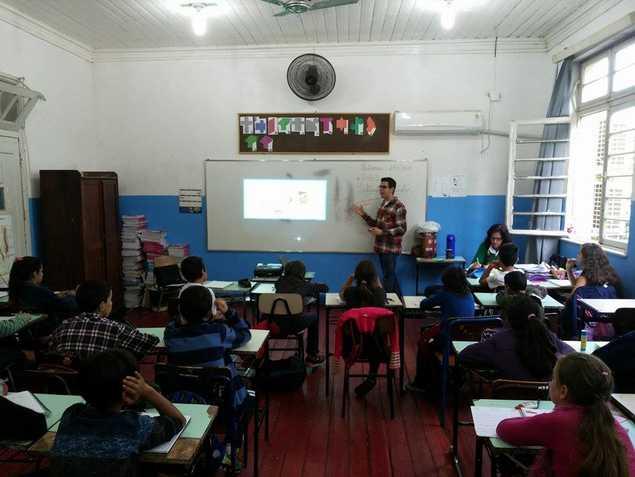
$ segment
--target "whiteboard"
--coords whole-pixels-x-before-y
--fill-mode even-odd
[[[397,183],[396,196],[406,205],[408,229],[403,242],[403,253],[409,253],[414,243],[414,226],[425,222],[426,210],[428,161],[422,160],[387,161],[381,160],[267,160],[205,160],[205,177],[208,250],[213,251],[347,252],[356,253],[373,252],[373,240],[364,221],[350,210],[354,203],[362,203],[368,214],[374,217],[381,202],[378,187],[381,177],[393,177]],[[243,179],[295,179],[314,180],[319,179],[327,181],[327,204],[326,221],[275,220],[243,220]]]

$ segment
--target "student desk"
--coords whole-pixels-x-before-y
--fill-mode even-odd
[[[168,454],[158,454],[145,452],[140,455],[140,464],[168,470],[173,473],[179,469],[188,470],[192,467],[206,442],[209,431],[218,411],[217,406],[189,404],[174,404],[183,414],[191,417],[190,422]],[[28,451],[38,454],[48,454],[52,447],[62,414],[69,406],[84,400],[79,396],[36,394],[37,398],[51,411],[51,415],[47,418],[47,424],[49,431],[32,446]]]
[[[22,315],[26,314],[30,316],[31,318],[26,324],[15,331],[12,335],[20,332],[30,327],[47,319],[49,315],[43,314],[34,314],[22,313]],[[0,316],[0,321],[12,321],[17,315],[13,314],[8,316]]]
[[[248,356],[256,356],[264,346],[268,338],[269,330],[250,329],[251,339],[243,345],[230,351],[233,354]],[[159,342],[156,346],[157,349],[165,349],[165,345],[163,340],[165,328],[159,327],[154,327],[152,328],[137,328],[140,332],[152,335],[159,338]]]
[[[589,354],[602,347],[609,343],[606,341],[588,341],[585,353]],[[454,350],[457,354],[464,350],[468,346],[472,344],[476,343],[476,341],[453,341]],[[565,341],[568,345],[572,347],[575,351],[580,352],[580,341]]]
[[[418,295],[420,294],[419,286],[421,269],[427,267],[438,266],[459,265],[464,268],[467,259],[461,256],[457,256],[451,259],[440,257],[430,258],[416,257],[416,281],[415,294]]]
[[[496,301],[496,293],[489,293],[477,292],[473,294],[480,305],[486,308],[498,308],[499,306]],[[546,295],[542,300],[543,308],[547,310],[548,309],[559,310],[564,308],[564,305],[556,300],[552,296]]]
[[[325,293],[321,295],[324,297],[325,315],[325,374],[326,378],[325,389],[326,394],[328,397],[330,385],[330,331],[329,327],[331,323],[330,316],[332,310],[343,310],[349,308],[344,301],[340,298],[339,293]],[[397,312],[404,305],[396,293],[387,293],[387,303],[383,306]],[[403,369],[404,364],[403,359],[400,359],[400,387],[403,383]],[[401,352],[403,352],[403,334],[400,334],[400,342]],[[398,319],[401,324],[401,320],[398,315]]]
[[[627,416],[631,419],[635,419],[635,394],[621,394],[617,393],[612,395],[612,400],[621,411]],[[635,436],[631,436],[631,439],[634,440]]]
[[[586,299],[582,298],[577,300],[595,315],[601,317],[607,318],[614,314],[619,308],[635,308],[635,299]]]
[[[548,279],[543,281],[528,281],[527,284],[529,286],[538,286],[544,288],[549,291],[552,290],[561,290],[568,289],[572,288],[571,283],[567,280]],[[472,277],[467,278],[468,283],[471,288],[481,288],[480,279]]]
[[[500,454],[508,453],[516,449],[523,449],[531,451],[538,451],[542,448],[536,446],[526,447],[516,447],[509,444],[497,437],[482,437],[476,436],[475,461],[475,477],[480,477],[482,473],[482,467],[483,447],[487,445],[492,457],[492,466],[494,466],[497,458]],[[487,399],[480,400],[475,400],[473,404],[476,407],[495,407],[513,409],[524,400],[509,400]],[[635,445],[635,422],[625,417],[618,412],[617,415],[620,424],[626,429],[630,439]],[[538,409],[553,410],[554,404],[550,401],[538,401]]]

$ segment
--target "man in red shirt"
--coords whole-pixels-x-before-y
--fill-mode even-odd
[[[375,219],[369,216],[361,205],[353,205],[353,211],[361,217],[369,225],[368,232],[374,236],[374,250],[378,255],[383,275],[383,284],[387,293],[394,292],[401,296],[401,289],[396,274],[396,266],[397,258],[401,251],[402,239],[407,229],[406,216],[407,211],[404,205],[395,195],[396,181],[390,177],[385,177],[380,180],[379,190],[382,202]]]

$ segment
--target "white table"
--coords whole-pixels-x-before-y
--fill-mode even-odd
[[[496,293],[484,293],[478,292],[473,294],[475,297],[482,306],[490,308],[499,307],[496,301]],[[545,309],[563,309],[564,305],[548,295],[541,299],[544,310]]]
[[[256,355],[264,345],[269,335],[269,330],[251,329],[251,339],[240,347],[231,350],[231,353],[246,355]],[[152,327],[150,328],[137,328],[140,332],[152,335],[159,338],[159,342],[156,346],[157,349],[165,349],[164,337],[165,327]]]
[[[632,416],[635,416],[635,394],[623,394],[617,393],[612,395],[612,397],[615,402]],[[631,439],[635,438],[631,435]]]
[[[608,344],[608,341],[588,341],[586,349],[584,352],[587,354],[591,354],[596,350]],[[470,345],[477,343],[476,341],[465,341],[457,340],[452,343],[455,351],[457,354],[461,352]],[[580,352],[580,341],[565,341],[565,343],[572,347],[576,352]]]
[[[582,303],[596,313],[603,315],[611,315],[621,308],[635,308],[635,299],[588,299],[582,298],[577,300]]]
[[[568,280],[549,279],[544,281],[528,281],[527,285],[535,286],[539,286],[544,288],[548,290],[567,289],[572,288],[570,281]],[[480,278],[468,277],[467,280],[470,287],[476,288],[480,287]]]

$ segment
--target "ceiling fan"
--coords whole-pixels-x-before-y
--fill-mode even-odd
[[[283,8],[283,11],[274,15],[275,17],[293,14],[301,14],[310,11],[347,5],[358,3],[359,0],[262,0],[264,2],[279,6]]]

